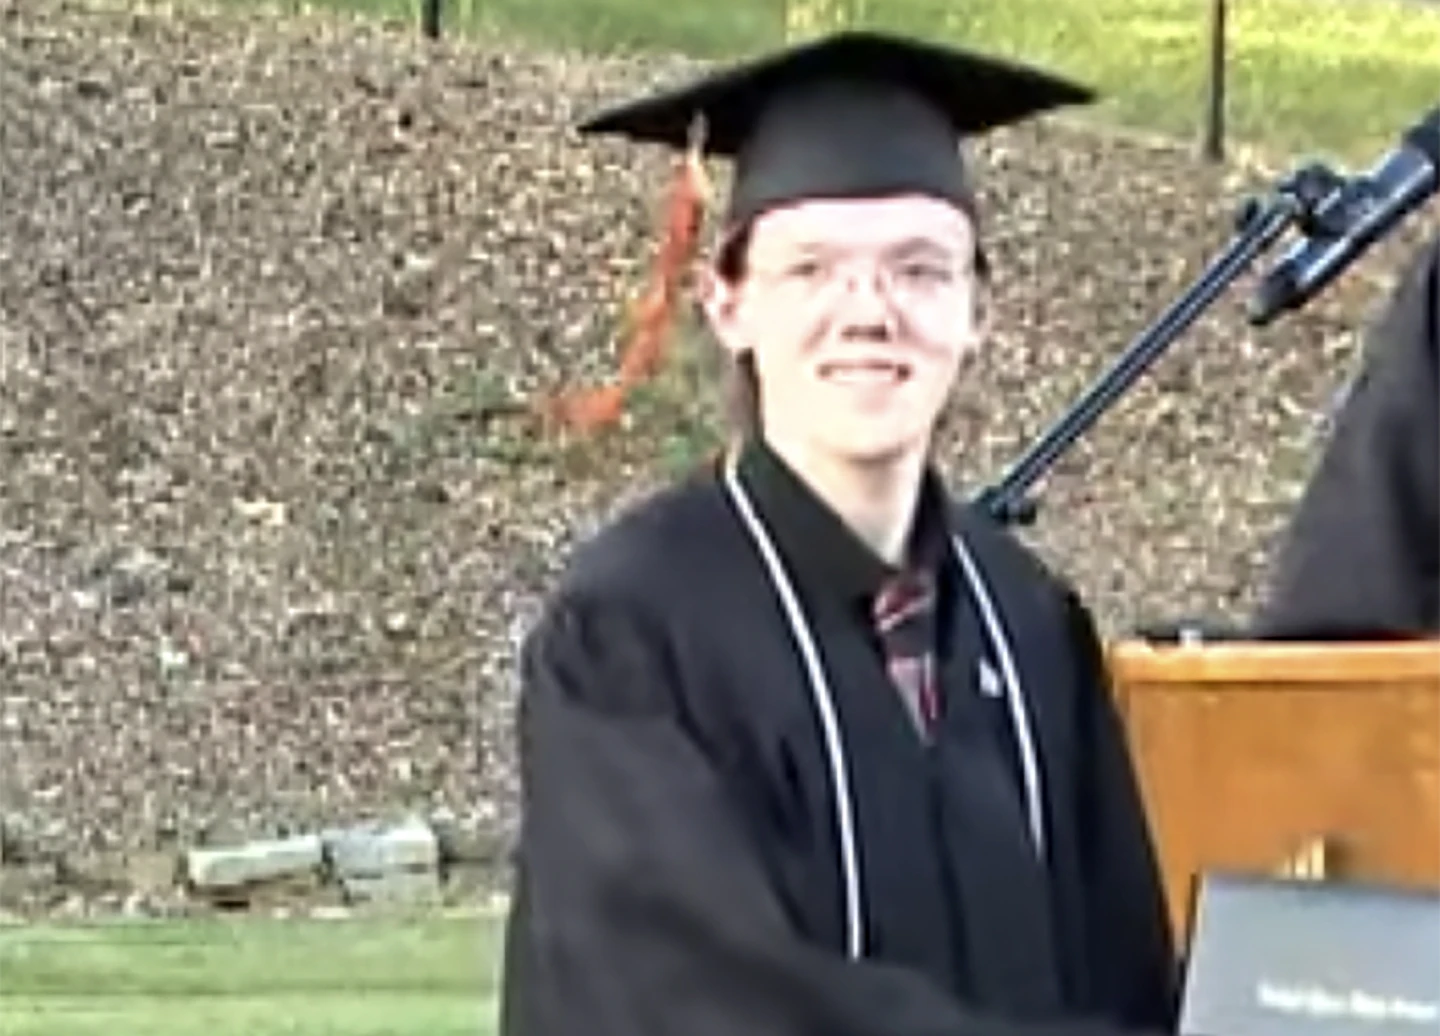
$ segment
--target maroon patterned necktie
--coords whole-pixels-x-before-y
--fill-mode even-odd
[[[923,735],[930,735],[939,717],[940,707],[934,644],[935,627],[934,614],[936,595],[933,577],[926,573],[903,573],[885,584],[874,601],[873,617],[885,654],[888,670],[914,722]]]

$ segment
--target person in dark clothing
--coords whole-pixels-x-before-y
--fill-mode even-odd
[[[1150,833],[1093,619],[1072,588],[988,517],[955,502],[930,458],[932,429],[965,360],[983,339],[986,279],[961,137],[1091,97],[1089,90],[1035,69],[878,33],[840,33],[599,116],[585,128],[683,148],[702,115],[708,149],[738,161],[720,246],[702,294],[711,326],[749,387],[750,423],[717,463],[636,503],[577,549],[522,647],[519,740],[522,817],[502,985],[501,1030],[507,1036],[1079,1036],[1174,1028],[1177,964]]]
[[[1436,235],[1415,257],[1368,337],[1362,367],[1343,399],[1325,449],[1285,532],[1269,588],[1254,624],[1260,636],[1267,639],[1366,640],[1440,636],[1440,235]]]

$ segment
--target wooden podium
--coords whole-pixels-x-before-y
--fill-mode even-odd
[[[1200,871],[1216,869],[1317,878],[1334,876],[1440,889],[1440,642],[1371,645],[1238,642],[1167,646],[1122,641],[1111,646],[1109,661],[1160,858],[1177,939],[1184,945],[1191,884]]]

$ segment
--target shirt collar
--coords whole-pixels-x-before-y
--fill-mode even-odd
[[[857,606],[868,611],[881,587],[899,571],[879,557],[767,443],[755,436],[743,444],[738,459],[738,471],[769,531],[775,538],[802,595],[811,602],[834,601],[847,608]],[[949,497],[936,471],[927,468],[922,486],[911,550],[912,567],[923,567],[937,573],[948,562],[950,549]]]

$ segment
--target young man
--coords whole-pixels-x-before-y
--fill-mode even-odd
[[[1261,636],[1292,639],[1366,639],[1440,636],[1440,238],[1437,234],[1412,261],[1379,322],[1371,330],[1360,374],[1349,388],[1324,453],[1288,529],[1258,626]]]
[[[953,504],[929,459],[931,431],[963,360],[981,343],[986,298],[973,195],[959,152],[960,137],[1090,96],[1084,89],[1032,69],[884,36],[843,33],[608,113],[587,128],[682,147],[699,114],[710,150],[737,160],[718,262],[703,293],[715,334],[751,382],[754,427],[716,469],[638,505],[579,550],[524,647],[520,731],[523,825],[506,963],[502,1025],[507,1036],[1062,1036],[1171,1026],[1175,963],[1150,839],[1091,620],[1073,593],[999,528]]]

